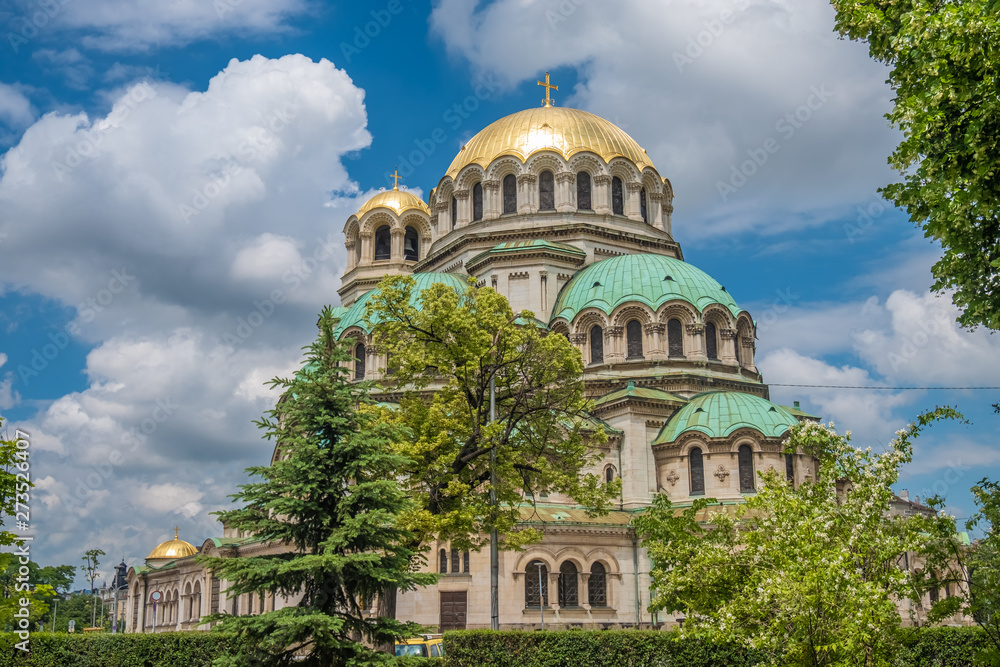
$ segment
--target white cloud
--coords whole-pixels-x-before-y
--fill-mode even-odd
[[[35,111],[30,101],[18,87],[0,82],[0,122],[12,129],[19,130],[29,125],[34,120]]]
[[[9,409],[20,402],[20,395],[13,389],[14,375],[8,371],[2,377],[4,378],[0,382],[0,409]],[[6,354],[0,352],[0,369],[4,366],[8,359]]]
[[[478,4],[457,0],[439,0],[430,23],[451,54],[469,61],[475,70],[491,71],[510,85],[533,80],[542,72],[565,66],[577,67],[581,79],[574,90],[563,85],[556,95],[559,104],[587,109],[619,124],[646,148],[662,174],[672,180],[676,193],[674,224],[688,241],[752,229],[768,234],[819,225],[854,209],[851,203],[870,200],[875,186],[892,178],[884,159],[901,137],[887,128],[882,115],[890,108],[885,69],[871,60],[864,45],[840,39],[833,33],[834,12],[827,1],[813,0],[791,3],[772,0],[713,0],[660,3],[632,0],[613,3],[503,0]],[[776,140],[778,149],[746,168],[755,172],[724,201],[716,183],[729,183],[733,170],[760,153],[768,138]]]
[[[118,92],[112,111],[104,117],[50,113],[33,123],[0,163],[0,234],[5,234],[0,288],[44,296],[76,309],[73,334],[93,348],[86,358],[87,387],[42,405],[36,417],[18,426],[31,433],[39,474],[47,479],[36,491],[44,508],[36,525],[47,537],[41,556],[45,562],[76,562],[81,543],[127,551],[130,561],[144,557],[176,520],[194,543],[220,531],[211,511],[231,505],[228,497],[246,478],[244,467],[268,463],[272,448],[253,423],[277,398],[262,382],[298,368],[303,346],[315,337],[316,314],[324,304],[335,303],[344,260],[341,225],[357,206],[358,186],[350,180],[340,158],[369,144],[362,90],[331,63],[294,55],[272,60],[258,56],[246,61],[232,61],[199,92],[166,82],[146,80]],[[18,376],[31,360],[11,358],[2,369]]]

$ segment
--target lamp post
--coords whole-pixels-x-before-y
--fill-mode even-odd
[[[541,628],[544,632],[544,609],[545,599],[544,590],[542,584],[543,579],[542,576],[542,569],[545,564],[541,561],[534,561],[531,563],[535,565],[538,573],[539,591],[539,603],[541,623]]]

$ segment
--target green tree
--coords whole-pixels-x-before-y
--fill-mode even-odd
[[[17,439],[10,439],[6,437],[0,437],[0,547],[15,544],[20,545],[24,542],[18,538],[15,533],[2,529],[3,523],[3,517],[12,517],[16,516],[17,501],[24,498],[28,491],[33,485],[30,479],[28,471],[28,450],[17,446]],[[0,428],[3,424],[3,418],[0,416]]]
[[[653,560],[652,579],[655,592],[649,609],[684,613],[683,634],[703,634],[744,643],[769,653],[776,664],[823,666],[890,665],[902,621],[896,602],[908,599],[918,603],[922,593],[951,576],[957,545],[954,518],[939,513],[934,516],[890,516],[891,486],[897,481],[899,467],[912,459],[912,439],[934,419],[959,417],[948,407],[924,415],[897,435],[883,455],[853,448],[847,438],[822,425],[806,422],[791,427],[786,452],[798,446],[819,460],[814,478],[793,488],[778,471],[763,472],[761,490],[734,509],[705,498],[678,512],[663,495],[657,496],[651,510],[633,520]],[[931,611],[933,619],[958,612],[959,598],[940,600]],[[698,521],[707,512],[707,523]]]
[[[1000,330],[1000,95],[1000,3],[996,0],[831,0],[836,12],[836,29],[841,35],[867,42],[872,58],[891,67],[888,81],[895,94],[893,107],[886,117],[903,131],[904,139],[888,160],[902,174],[902,181],[881,189],[882,194],[909,213],[911,220],[923,228],[926,236],[941,243],[944,253],[933,268],[934,290],[954,290],[953,301],[963,311],[958,320],[965,327],[983,326]]]
[[[966,585],[968,592],[966,610],[983,629],[992,647],[979,657],[983,664],[1000,665],[1000,483],[984,479],[971,489],[978,509],[966,524],[969,530],[979,529],[983,531],[983,537],[975,542],[970,550],[967,565],[968,580]]]
[[[402,437],[397,427],[379,419],[364,384],[348,384],[342,364],[350,358],[346,348],[334,340],[332,312],[328,307],[321,313],[319,338],[308,349],[306,365],[291,379],[275,378],[269,385],[282,389],[282,399],[258,424],[278,445],[280,454],[272,465],[247,469],[258,480],[242,486],[233,498],[244,507],[219,513],[224,524],[269,542],[289,545],[290,550],[280,554],[229,559],[207,557],[200,559],[213,573],[231,583],[230,595],[268,593],[300,598],[296,605],[254,616],[235,617],[224,614],[209,617],[208,621],[221,621],[217,629],[242,634],[256,646],[237,655],[218,658],[216,665],[293,665],[311,667],[370,664],[392,659],[368,647],[394,643],[395,639],[416,633],[417,626],[379,617],[370,618],[365,608],[386,583],[407,591],[436,581],[436,575],[416,573],[412,565],[421,555],[411,547],[412,536],[397,519],[411,504],[394,476],[410,464],[390,447]]]
[[[453,548],[479,548],[495,530],[498,548],[516,548],[541,538],[535,529],[518,529],[525,497],[533,499],[550,492],[563,493],[596,514],[605,513],[609,502],[620,492],[620,480],[607,483],[586,469],[601,457],[599,445],[606,441],[602,427],[587,414],[580,353],[563,336],[548,333],[529,310],[514,314],[506,298],[489,288],[478,288],[472,281],[462,294],[440,282],[415,295],[415,280],[407,275],[384,278],[368,304],[367,318],[377,350],[386,351],[392,367],[383,389],[398,395],[399,411],[385,410],[385,419],[402,423],[410,437],[400,443],[400,450],[412,464],[400,474],[416,504],[407,521],[421,541],[431,539],[450,540]],[[387,588],[380,599],[384,614],[395,615],[395,592]],[[491,382],[494,388],[496,420],[491,419]]]
[[[99,556],[106,555],[104,551],[99,549],[91,549],[86,551],[82,559],[85,563],[84,570],[90,583],[91,598],[95,597],[94,584],[95,579],[100,575],[99,570]],[[92,612],[91,627],[95,627],[96,621],[96,603],[92,607]]]
[[[76,567],[68,565],[39,567],[33,560],[27,562],[28,574],[26,580],[31,590],[33,603],[42,603],[46,605],[45,611],[35,620],[46,625],[50,620],[54,607],[54,600],[60,592],[67,593],[73,582]],[[21,564],[9,554],[0,554],[0,565],[6,562],[7,566],[0,574],[0,591],[2,595],[0,606],[8,603],[12,605],[20,595],[18,588]],[[4,618],[6,612],[0,609],[0,618]]]

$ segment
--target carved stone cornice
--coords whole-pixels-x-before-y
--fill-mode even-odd
[[[647,335],[651,335],[657,333],[661,334],[665,331],[666,325],[662,323],[651,323],[644,325],[644,330]]]
[[[495,192],[500,189],[500,181],[496,180],[487,180],[482,182],[483,188],[488,191]]]
[[[359,238],[363,240],[369,240],[373,237],[373,233],[369,231],[359,232]]]
[[[459,200],[466,200],[469,196],[469,189],[463,189],[454,192],[455,198]]]
[[[700,335],[703,333],[704,329],[703,325],[699,324],[686,324],[685,327],[686,332],[690,335]]]
[[[626,187],[627,191],[631,193],[639,193],[642,189],[644,185],[640,182],[627,182]]]
[[[731,340],[736,338],[738,334],[738,331],[731,329],[721,329],[719,332],[722,338],[727,340]]]
[[[516,180],[518,184],[526,184],[524,183],[532,184],[537,181],[537,176],[533,174],[527,173],[518,175]]]
[[[624,326],[613,326],[606,328],[605,332],[607,337],[621,337],[624,332]]]
[[[655,203],[659,202],[663,199],[663,195],[660,193],[653,192],[648,194],[651,202]]]
[[[601,174],[594,177],[593,181],[596,185],[600,185],[604,186],[606,185],[610,185],[612,181],[612,176],[605,174]]]
[[[577,345],[581,345],[586,344],[588,335],[584,333],[573,333],[575,334],[570,334],[569,339],[572,344]]]
[[[555,177],[556,181],[560,183],[571,183],[575,182],[576,178],[575,174],[571,172],[558,172]]]

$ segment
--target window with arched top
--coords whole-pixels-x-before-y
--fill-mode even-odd
[[[630,320],[626,325],[627,353],[627,359],[643,359],[642,331],[642,324],[637,320]]]
[[[547,568],[544,564],[537,561],[532,561],[525,567],[525,608],[539,608],[546,605],[548,601],[548,575]]]
[[[579,607],[578,584],[578,571],[576,565],[569,561],[565,561],[560,565],[559,580],[558,601],[560,608],[573,607]]]
[[[452,196],[451,201],[451,228],[454,229],[457,224],[457,198],[454,196]]]
[[[592,364],[603,363],[603,328],[595,324],[590,331],[590,360]]]
[[[417,231],[413,227],[407,226],[405,230],[404,241],[404,260],[411,261],[417,261],[419,258],[419,237]]]
[[[513,174],[507,174],[502,181],[503,203],[503,213],[508,214],[517,213],[517,207],[516,176]]]
[[[748,445],[741,445],[738,450],[738,461],[740,489],[741,493],[755,492],[755,483],[752,456],[753,458],[752,448]]]
[[[389,225],[382,225],[375,231],[374,260],[387,260],[391,258],[391,234]]]
[[[709,321],[705,326],[706,353],[709,360],[718,360],[718,334],[716,325]]]
[[[483,219],[483,187],[481,183],[477,182],[473,187],[472,192],[472,204],[473,208],[472,215],[472,221],[478,221]]]
[[[640,197],[639,201],[640,205],[640,212],[642,221],[648,223],[647,204],[647,197],[645,188],[640,189]]]
[[[460,556],[459,552],[457,548],[451,548],[451,572],[455,574],[460,572]]]
[[[366,371],[365,365],[366,363],[366,348],[363,343],[359,343],[355,346],[354,353],[355,372],[354,375],[355,379],[359,380],[364,379]]]
[[[785,458],[786,480],[790,485],[794,486],[795,480],[795,476],[794,455],[790,453],[785,453]]]
[[[448,559],[446,550],[442,548],[439,552],[439,572],[442,574],[446,574],[448,570]]]
[[[679,319],[673,318],[667,322],[668,354],[669,357],[684,357],[682,325]]]
[[[588,581],[588,602],[591,607],[608,607],[607,588],[607,575],[605,566],[599,562],[594,562],[590,568],[590,575]]]
[[[554,175],[552,171],[547,170],[541,172],[539,176],[539,210],[555,210],[554,193]]]
[[[588,172],[582,171],[577,173],[577,208],[580,210],[592,210],[592,195],[591,177]]]
[[[615,477],[615,471],[613,466],[608,466],[605,471],[606,482],[609,483],[613,481]]]
[[[463,572],[467,574],[470,572],[470,552],[466,550],[463,554]]]
[[[704,495],[705,491],[704,466],[703,454],[700,448],[696,447],[690,450],[689,457],[690,487],[690,491],[689,495]]]
[[[616,215],[624,215],[624,193],[623,182],[620,177],[616,176],[612,178],[612,185],[611,189],[612,197],[612,212]]]

